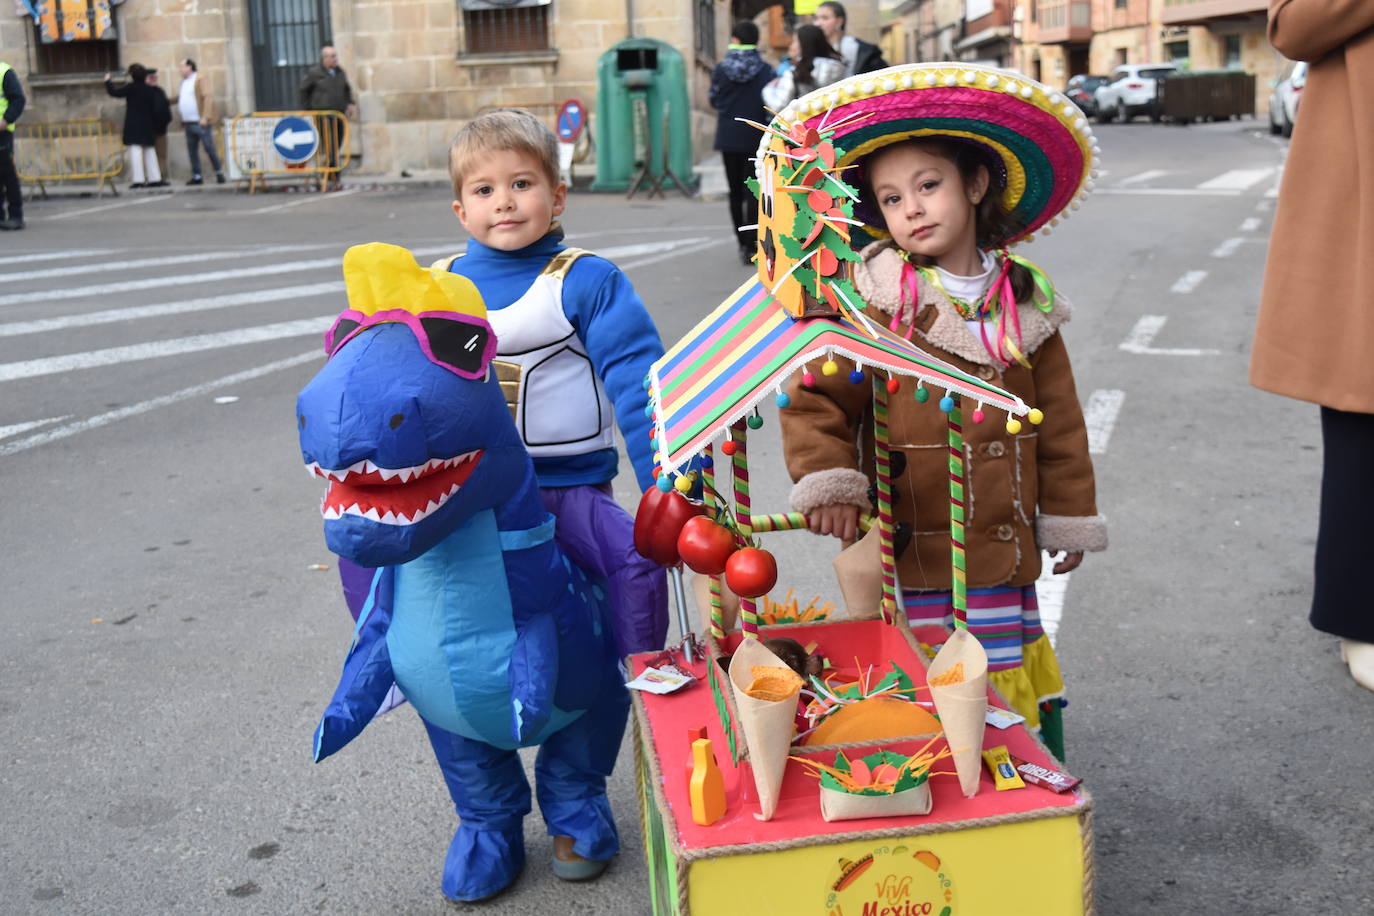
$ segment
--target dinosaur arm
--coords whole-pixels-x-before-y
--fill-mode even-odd
[[[386,638],[392,615],[393,604],[394,568],[388,567],[377,570],[367,599],[361,611],[352,646],[346,659],[338,687],[317,728],[315,736],[314,759],[318,762],[338,751],[359,734],[374,717],[380,713],[394,685],[394,678]]]

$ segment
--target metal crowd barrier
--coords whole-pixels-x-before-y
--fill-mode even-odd
[[[349,163],[351,156],[349,121],[340,111],[266,111],[236,116],[229,120],[225,134],[226,162],[230,178],[248,180],[250,194],[265,186],[269,177],[290,177],[318,179],[321,190],[325,189]],[[274,140],[274,132],[281,120],[289,117],[301,118],[313,126],[314,151],[304,161],[293,162],[284,157]],[[292,143],[307,142],[297,138],[293,130]]]
[[[114,124],[106,119],[89,118],[55,122],[19,122],[16,126],[15,151],[16,169],[21,181],[36,183],[41,194],[47,196],[46,183],[68,181],[97,181],[97,195],[102,195],[106,184],[114,195],[119,195],[113,179],[123,171],[125,159],[121,136]]]

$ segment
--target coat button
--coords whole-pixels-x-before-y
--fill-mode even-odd
[[[989,381],[994,378],[995,372],[991,366],[981,365],[976,368],[975,372],[978,377],[985,381]]]
[[[986,451],[990,457],[999,458],[1005,454],[1006,448],[1004,444],[1000,441],[993,441],[987,445]]]
[[[1011,524],[1001,524],[991,531],[994,539],[1002,541],[1010,541],[1014,535],[1014,530]]]

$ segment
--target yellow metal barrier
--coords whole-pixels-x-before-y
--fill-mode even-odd
[[[351,156],[350,137],[348,119],[339,111],[301,111],[256,112],[231,118],[226,132],[225,145],[232,177],[248,177],[250,194],[265,186],[268,176],[318,177],[321,190],[325,189],[349,163]],[[292,162],[283,156],[273,140],[273,134],[281,120],[290,117],[300,118],[312,125],[315,150],[302,162]],[[293,142],[298,142],[293,131]]]
[[[102,194],[106,184],[117,197],[118,192],[113,179],[124,169],[124,149],[120,135],[113,123],[105,119],[91,118],[66,121],[33,123],[24,121],[17,124],[15,147],[16,169],[21,181],[36,183],[43,196],[47,197],[46,182],[96,180],[98,194]]]

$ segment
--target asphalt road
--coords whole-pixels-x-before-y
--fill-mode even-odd
[[[310,735],[335,680],[351,629],[320,533],[318,485],[301,472],[292,401],[319,363],[318,333],[341,307],[339,258],[347,244],[385,239],[438,255],[463,243],[443,188],[387,187],[318,195],[198,193],[31,203],[28,231],[0,236],[0,553],[5,577],[0,672],[0,910],[9,913],[440,913],[439,870],[455,821],[421,728],[409,709],[382,718],[340,756],[311,764]],[[1099,913],[1354,914],[1374,911],[1368,842],[1374,811],[1368,778],[1374,699],[1346,677],[1332,640],[1306,626],[1320,450],[1316,408],[1259,393],[1245,384],[1249,347],[1284,146],[1251,121],[1183,128],[1137,124],[1099,128],[1105,171],[1083,211],[1024,252],[1045,267],[1077,309],[1067,335],[1093,432],[1101,505],[1111,524],[1112,548],[1041,589],[1069,686],[1068,764],[1094,794]],[[572,241],[622,262],[671,342],[741,281],[722,202],[646,201],[576,194],[566,219]],[[600,882],[570,887],[552,878],[541,822],[526,821],[530,863],[516,887],[482,913],[647,914],[648,902],[628,741],[612,792],[626,850]],[[837,594],[824,576],[833,543],[803,534],[777,535],[785,579],[803,593]],[[770,415],[753,460],[755,506],[783,508],[787,490]],[[636,487],[622,474],[616,493],[632,507]]]

